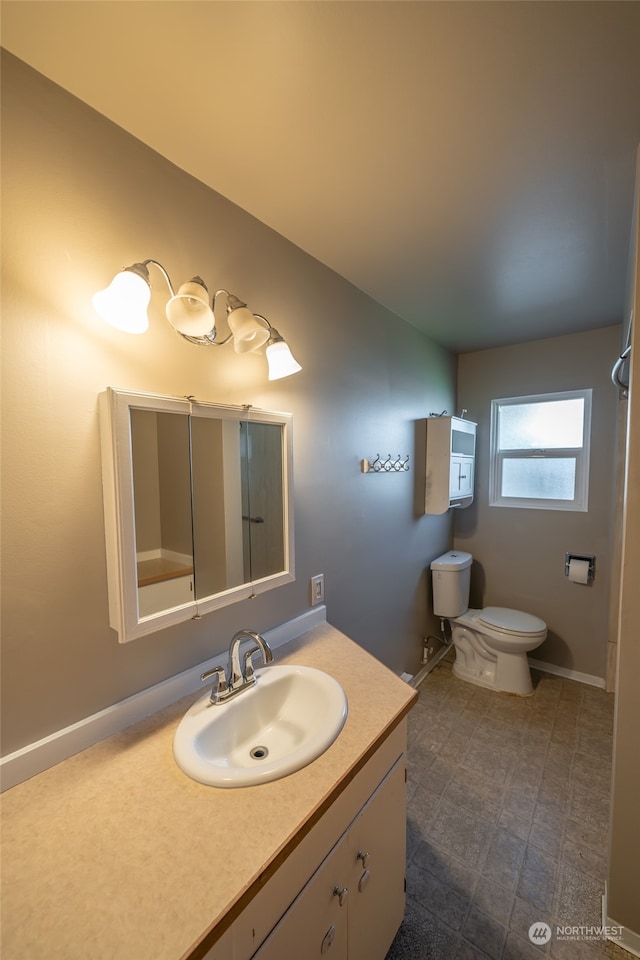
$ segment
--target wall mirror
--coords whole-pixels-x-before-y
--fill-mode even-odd
[[[292,418],[290,414],[127,392],[110,388],[100,396],[100,410],[110,623],[121,643],[187,620],[293,580],[292,453]]]

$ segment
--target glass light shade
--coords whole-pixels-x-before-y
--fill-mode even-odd
[[[294,358],[289,347],[285,341],[281,339],[269,344],[266,349],[266,354],[268,365],[268,380],[272,381],[286,377],[296,373],[302,369],[300,364]]]
[[[227,321],[233,336],[234,350],[238,353],[250,352],[258,349],[266,343],[270,335],[269,329],[254,316],[246,306],[240,306],[228,312]]]
[[[92,303],[98,314],[103,320],[118,329],[128,333],[138,334],[147,331],[149,324],[147,310],[151,293],[149,284],[139,273],[126,269],[117,274],[109,286],[93,296]]]
[[[211,333],[215,326],[214,312],[208,302],[208,296],[206,287],[195,279],[181,285],[177,294],[170,299],[166,308],[166,315],[169,322],[179,334],[194,337],[204,336]]]

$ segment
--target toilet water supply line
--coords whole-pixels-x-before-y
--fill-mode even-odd
[[[431,661],[430,653],[430,646],[429,641],[436,641],[444,645],[447,650],[451,648],[452,642],[452,637],[447,638],[446,620],[443,616],[440,618],[441,636],[429,635],[422,641],[424,645],[423,650],[422,663],[425,664]],[[440,654],[442,651],[438,651]]]
[[[422,667],[410,682],[411,686],[416,687],[420,684],[426,675],[431,672],[453,647],[452,638],[447,639],[446,632],[446,620],[441,617],[441,636],[429,635],[423,639],[423,648]],[[433,656],[429,656],[430,641],[436,641],[444,645]]]

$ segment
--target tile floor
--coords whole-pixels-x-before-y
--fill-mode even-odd
[[[630,954],[607,941],[560,940],[554,935],[544,947],[532,944],[527,934],[532,923],[543,920],[555,931],[557,925],[600,925],[606,866],[608,813],[613,720],[613,696],[599,689],[547,674],[534,673],[535,695],[526,699],[489,691],[454,678],[448,657],[427,676],[420,687],[420,698],[409,718],[408,784],[407,911],[386,960],[539,960],[542,955],[557,960],[604,960],[605,956],[629,960]]]

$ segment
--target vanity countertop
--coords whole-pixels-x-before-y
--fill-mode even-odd
[[[3,930],[0,950],[3,960],[177,960],[187,958],[206,932],[247,901],[276,861],[342,789],[414,703],[417,693],[351,640],[330,625],[324,623],[277,650],[275,661],[315,666],[335,676],[348,696],[348,718],[338,738],[316,761],[286,778],[252,787],[219,789],[199,784],[182,773],[173,759],[172,740],[178,722],[200,693],[192,695],[6,792],[2,798],[2,882]]]

